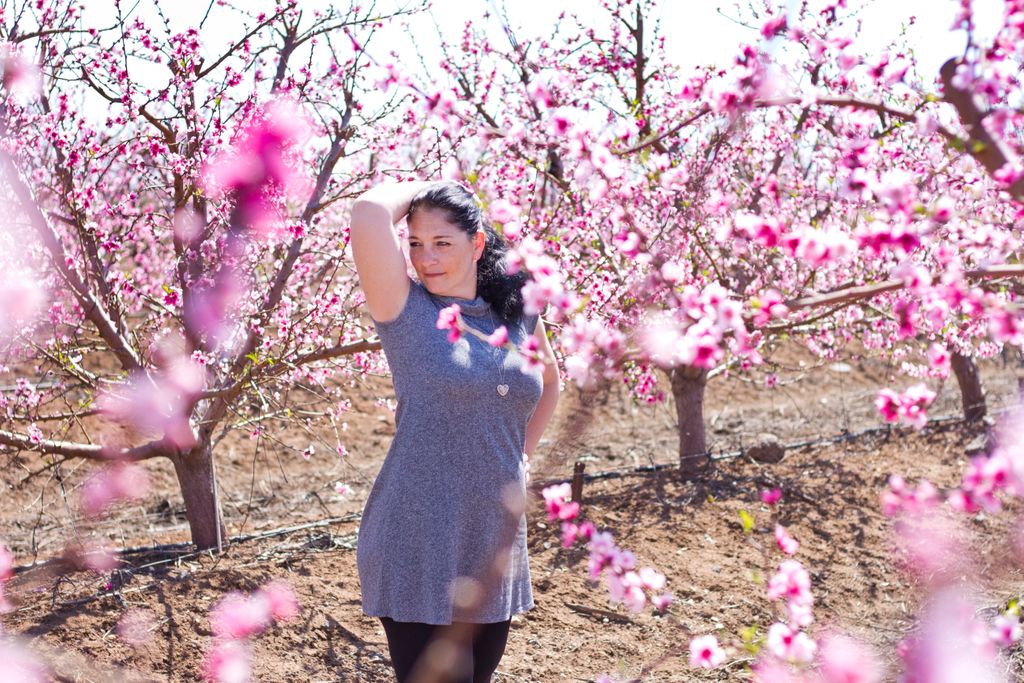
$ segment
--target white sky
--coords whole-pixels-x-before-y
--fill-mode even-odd
[[[909,42],[920,63],[921,75],[930,83],[937,75],[940,64],[963,49],[963,34],[949,31],[958,0],[873,0],[849,0],[850,8],[862,8],[857,12],[863,23],[860,42],[871,51],[879,50],[899,35],[911,15],[918,17],[915,25],[908,31]],[[662,0],[660,17],[670,59],[685,68],[711,63],[728,67],[740,42],[754,42],[757,34],[726,17],[739,15],[734,0]],[[432,14],[452,42],[457,42],[464,21],[483,22],[482,15],[496,3],[507,5],[507,13],[517,34],[526,37],[549,34],[559,13],[563,10],[581,17],[596,16],[602,11],[596,0],[432,0]],[[151,5],[157,1],[176,32],[200,23],[209,0],[140,0],[137,10],[152,27],[161,26]],[[238,33],[237,14],[215,6],[203,32],[203,42],[210,55],[217,55]],[[398,25],[386,26],[370,45],[370,52],[382,60],[394,48],[411,63],[416,59],[406,33]],[[407,20],[428,63],[440,60],[434,18],[422,15]],[[975,0],[974,4],[980,34],[991,34],[1001,18],[1003,0]],[[114,0],[93,0],[87,4],[86,21],[109,25],[114,14]],[[378,0],[377,7],[383,13],[401,6],[416,4],[414,0]],[[273,8],[272,0],[236,0],[253,10]],[[330,0],[299,0],[300,8],[324,8]],[[489,21],[496,45],[502,42],[498,21],[492,17]],[[780,0],[780,4],[795,5],[798,0]],[[130,2],[122,0],[122,8],[132,7]]]
[[[667,35],[670,55],[682,66],[714,62],[722,64],[730,60],[739,41],[751,40],[751,32],[724,17],[737,15],[733,0],[663,0],[661,4],[662,31]],[[956,0],[878,0],[866,3],[850,0],[850,7],[864,6],[861,14],[865,28],[862,34],[865,44],[878,48],[894,37],[912,14],[918,18],[909,35],[924,66],[936,66],[963,47],[963,35],[950,33],[949,29],[957,4]],[[601,10],[595,0],[433,0],[432,7],[440,25],[456,38],[465,19],[479,20],[492,3],[506,4],[509,18],[525,30],[524,35],[549,31],[561,10],[584,17],[594,16]],[[147,5],[156,1],[177,31],[199,23],[208,5],[207,0],[142,0],[138,9],[147,19],[155,16]],[[975,10],[982,33],[988,32],[999,19],[1004,3],[1000,0],[975,0]],[[207,24],[209,42],[215,42],[217,36],[233,37],[229,11],[215,7]],[[413,20],[414,34],[425,36],[421,49],[437,43],[429,38],[436,34],[432,23],[426,16]],[[113,0],[100,0],[88,3],[87,17],[114,17]],[[378,0],[378,7],[383,11],[410,4],[408,0]],[[271,0],[244,0],[244,5],[253,9],[273,7]],[[327,0],[299,0],[300,7],[324,7]],[[781,0],[780,4],[795,4],[794,0]],[[122,1],[122,8],[130,7],[132,3]],[[401,50],[404,40],[394,45]]]

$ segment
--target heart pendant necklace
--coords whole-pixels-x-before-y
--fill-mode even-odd
[[[501,348],[492,346],[492,360],[497,367],[499,377],[496,389],[499,396],[504,397],[509,393],[509,385],[504,382],[504,358],[502,357]],[[495,330],[499,324],[494,317],[493,310],[488,310]]]

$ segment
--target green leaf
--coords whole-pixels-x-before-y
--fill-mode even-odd
[[[763,644],[763,640],[760,635],[760,629],[756,623],[745,628],[741,631],[741,635],[744,649],[753,656],[757,656]]]
[[[743,530],[745,534],[750,534],[753,530],[755,526],[755,519],[745,510],[740,509],[739,513]]]
[[[708,503],[712,503],[717,502],[715,498],[711,493],[707,494],[706,499]]]
[[[257,352],[252,352],[248,354],[247,353],[246,358],[250,360],[255,364],[259,363],[259,358]]]

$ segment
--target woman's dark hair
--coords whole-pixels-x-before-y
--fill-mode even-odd
[[[454,181],[434,185],[421,192],[411,201],[407,216],[410,221],[417,210],[430,209],[444,211],[448,220],[457,226],[471,237],[482,230],[486,238],[483,252],[477,263],[477,294],[491,305],[492,309],[507,323],[513,323],[522,317],[524,308],[521,289],[527,280],[526,274],[522,271],[512,274],[506,273],[506,259],[509,248],[505,239],[483,220],[481,207],[469,191]]]

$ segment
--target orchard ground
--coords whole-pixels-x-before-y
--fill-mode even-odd
[[[836,625],[874,645],[891,666],[895,643],[912,630],[921,588],[892,564],[890,521],[879,512],[879,496],[892,472],[949,487],[959,482],[967,447],[981,432],[958,421],[941,422],[920,432],[884,429],[848,440],[791,449],[781,463],[768,466],[740,457],[719,460],[689,483],[670,468],[644,473],[630,472],[638,466],[676,463],[677,438],[673,406],[638,406],[617,389],[598,396],[586,428],[569,440],[564,425],[579,423],[577,389],[567,388],[557,418],[533,463],[534,481],[567,479],[576,460],[585,461],[589,472],[622,469],[621,475],[586,482],[582,515],[636,554],[639,566],[652,565],[665,574],[675,599],[668,618],[609,606],[605,587],[588,585],[586,550],[561,548],[557,527],[547,523],[538,492],[528,513],[535,610],[517,617],[495,681],[592,681],[601,673],[650,681],[741,680],[752,657],[738,646],[741,630],[756,622],[764,631],[783,611],[765,596],[764,582],[781,557],[771,537],[775,516],[801,544],[796,556],[812,573],[818,631]],[[386,378],[370,378],[352,387],[345,459],[318,447],[307,461],[300,455],[311,435],[296,428],[272,455],[253,461],[254,444],[239,430],[218,446],[219,485],[230,535],[264,535],[234,545],[221,557],[161,548],[128,554],[114,575],[79,573],[56,577],[45,561],[60,551],[66,538],[103,539],[122,549],[187,542],[189,535],[169,462],[146,462],[152,485],[147,499],[98,522],[77,518],[62,492],[72,497],[93,464],[73,462],[47,469],[37,454],[5,455],[2,529],[21,569],[7,588],[19,608],[4,623],[52,660],[66,681],[193,681],[211,639],[207,612],[227,590],[253,590],[272,577],[286,578],[295,588],[303,608],[298,619],[275,627],[255,641],[255,681],[393,681],[384,634],[377,620],[361,614],[354,548],[359,512],[393,433],[393,414],[373,398],[390,393]],[[709,384],[705,417],[712,449],[723,454],[751,445],[766,431],[788,444],[884,426],[872,403],[878,387],[891,386],[892,367],[873,361],[822,364],[794,351],[774,390],[744,375],[715,379]],[[970,518],[985,586],[977,587],[981,605],[995,610],[1019,594],[1021,572],[1007,563],[1001,542],[1016,513]],[[981,364],[990,411],[1009,406],[1017,395],[1016,367],[997,358]],[[688,667],[686,646],[691,636],[711,632],[732,646],[724,668],[702,673]],[[150,611],[156,623],[148,642],[132,647],[117,637],[117,620],[132,608]],[[944,382],[931,415],[956,415],[961,408],[954,379]],[[760,490],[777,486],[783,490],[782,502],[772,511],[759,501]],[[739,511],[753,515],[756,529],[745,535]],[[1021,675],[1021,652],[1014,650],[1007,664]],[[353,487],[348,497],[334,492],[338,480]],[[326,429],[312,420],[309,430]]]

